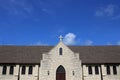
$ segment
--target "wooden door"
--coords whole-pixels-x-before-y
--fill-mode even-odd
[[[56,74],[56,80],[66,80],[66,76],[64,67],[63,66],[59,66],[57,69]]]

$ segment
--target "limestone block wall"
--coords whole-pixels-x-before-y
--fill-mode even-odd
[[[32,66],[30,65],[20,65],[20,69],[19,76],[20,74],[19,79],[20,80],[38,80],[39,78],[38,74],[39,72],[38,73],[39,69],[39,65],[32,65],[33,69],[33,70],[32,74],[28,74],[29,66]],[[22,68],[22,66],[26,66],[26,70],[25,74],[21,74]]]
[[[83,73],[82,77],[83,75],[83,80],[120,80],[120,65],[118,65],[116,66],[117,72],[117,74],[113,74],[113,65],[117,65],[116,64],[110,65],[112,64],[108,64],[110,67],[110,73],[108,76],[106,68],[106,64],[103,64],[99,65],[99,74],[95,74],[95,69],[94,65],[90,65],[92,66],[92,74],[89,74],[88,69],[88,64],[87,64],[82,66],[83,68],[82,67],[83,71],[82,75]]]
[[[110,65],[110,75],[107,74],[106,69],[106,65],[100,65],[102,66],[102,70],[103,80],[120,80],[120,65],[116,66],[117,70],[117,74],[115,74],[117,75],[113,74],[113,65]]]
[[[5,75],[2,74],[3,66],[4,65],[0,65],[0,80],[18,80],[18,77],[19,65],[12,65],[14,66],[14,70],[13,75],[9,74],[10,68],[11,65],[5,65],[7,66],[7,70]]]
[[[82,75],[83,73],[82,77],[83,75],[83,80],[101,80],[101,75],[100,66],[98,64],[97,67],[98,65],[99,74],[95,74],[95,66],[97,65],[83,65],[82,68],[83,66],[83,71]],[[88,66],[91,66],[92,68],[92,74],[89,74],[88,70]]]
[[[109,76],[107,73],[106,69],[106,65],[104,64],[98,65],[99,73],[100,74],[95,74],[95,63],[94,65],[86,64],[81,66],[80,60],[76,58],[78,57],[78,55],[76,52],[72,58],[71,56],[72,61],[70,62],[66,60],[58,59],[60,58],[55,59],[58,61],[53,61],[50,56],[52,54],[44,54],[44,60],[41,61],[41,65],[39,68],[39,65],[33,65],[33,71],[32,75],[29,75],[28,72],[29,65],[23,65],[26,66],[26,72],[23,76],[21,73],[22,65],[14,65],[14,74],[12,75],[9,74],[10,68],[11,65],[6,65],[7,66],[7,70],[5,75],[2,74],[3,67],[4,65],[0,65],[0,80],[56,80],[56,71],[59,66],[60,65],[61,65],[65,68],[66,72],[66,80],[120,80],[120,65],[118,65],[116,66],[117,70],[117,75],[113,74],[113,65],[110,65],[110,70],[111,74]],[[89,74],[88,71],[88,66],[92,66],[92,74]],[[74,74],[73,76],[73,72],[74,70]],[[115,63],[114,65],[116,65]],[[81,70],[82,68],[82,72]],[[18,76],[19,74],[19,78]]]
[[[56,80],[56,72],[57,68],[61,65],[65,68],[66,76],[66,80],[82,80],[82,73],[81,62],[79,58],[79,54],[73,52],[66,46],[65,46],[61,41],[58,45],[53,48],[50,52],[43,54],[43,60],[41,60],[40,75],[40,76],[39,80]],[[63,52],[61,56],[59,53],[59,49],[62,48],[63,51],[61,52]],[[74,70],[74,74],[73,76],[73,72]],[[49,76],[48,74],[49,71]]]

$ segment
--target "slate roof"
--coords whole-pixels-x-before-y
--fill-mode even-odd
[[[18,63],[22,64],[26,63],[28,64],[32,63],[36,64],[40,64],[40,60],[42,59],[42,53],[50,51],[53,47],[54,46],[0,46],[0,63],[14,63],[18,64]],[[120,46],[68,46],[71,50],[80,54],[80,58],[82,61],[82,63],[120,63]]]

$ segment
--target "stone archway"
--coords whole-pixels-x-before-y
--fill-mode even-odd
[[[61,65],[57,68],[56,73],[56,80],[66,80],[66,75],[65,68]]]

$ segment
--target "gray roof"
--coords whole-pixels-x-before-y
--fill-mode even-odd
[[[26,63],[30,64],[28,63],[40,64],[40,60],[42,59],[42,53],[50,51],[51,48],[52,50],[53,46],[0,46],[0,63],[19,63],[24,64],[22,63]],[[68,46],[71,50],[80,54],[80,58],[82,61],[82,63],[120,63],[120,46]]]

